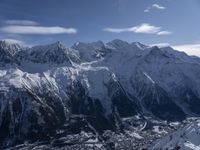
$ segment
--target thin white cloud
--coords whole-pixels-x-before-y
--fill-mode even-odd
[[[169,31],[168,31],[161,31],[156,34],[161,35],[169,35],[173,33]]]
[[[26,44],[22,41],[14,39],[2,39],[2,41],[5,41],[12,44],[16,43],[21,45],[25,45]]]
[[[158,4],[154,4],[153,3],[152,8],[162,10],[166,9],[167,8]]]
[[[172,46],[173,48],[177,50],[186,52],[187,54],[192,55],[199,56],[200,58],[200,44],[184,44],[182,45],[176,45]]]
[[[134,27],[133,26],[132,31],[133,31],[137,33],[142,33],[155,34],[160,31],[161,27],[158,27],[145,23],[142,24]]]
[[[157,44],[153,44],[149,45],[151,46],[164,47],[170,46],[170,44],[168,43],[155,43]]]
[[[155,10],[163,10],[167,8],[159,4],[152,4],[152,5],[147,7],[147,8],[143,11],[147,13],[154,9]]]
[[[144,11],[146,13],[150,12],[151,7],[147,7]]]
[[[6,20],[5,23],[11,25],[30,25],[35,26],[33,25],[38,25],[40,24],[34,21],[28,20]]]
[[[111,32],[116,33],[128,32],[132,32],[129,30],[132,28],[104,28],[103,31]]]
[[[14,34],[75,34],[77,33],[77,29],[73,28],[65,28],[57,26],[50,27],[40,26],[27,26],[15,25],[11,25],[9,26],[5,26],[0,28],[1,33],[2,32]]]
[[[168,43],[157,43],[149,45],[152,46],[156,46],[160,47],[160,48],[169,46],[176,50],[187,53],[188,55],[192,55],[200,57],[200,43],[194,44],[187,44],[175,45],[171,45]]]
[[[163,28],[159,27],[146,23],[144,23],[140,25],[127,28],[104,28],[103,31],[105,31],[115,33],[129,32],[138,33],[151,34],[164,35],[168,35],[173,33],[168,31],[164,31],[160,30]]]

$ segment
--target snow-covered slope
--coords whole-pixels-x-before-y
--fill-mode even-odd
[[[71,61],[77,62],[78,64],[79,60],[78,55],[76,51],[69,48],[67,48],[62,44],[60,42],[56,42],[56,43],[44,46],[36,46],[31,48],[24,51],[19,52],[17,56],[20,60],[24,60],[29,61],[36,63],[41,63],[41,64],[45,63],[58,64],[62,64],[64,63],[71,64]]]
[[[14,55],[18,52],[23,49],[25,49],[25,47],[23,47],[23,46],[16,43],[10,43],[6,41],[0,41],[0,46],[1,50],[2,50],[6,51],[13,56]]]
[[[168,135],[160,140],[159,139],[155,145],[154,145],[152,149],[167,149],[171,150],[180,148],[178,149],[182,150],[200,150],[200,120],[196,120],[186,125],[185,127],[181,128],[174,132]]]
[[[25,48],[18,44],[14,44],[4,41],[0,41],[0,66],[4,66],[8,64],[12,64],[17,62],[14,56],[15,56],[15,54],[24,49],[25,49]]]
[[[108,53],[109,53],[109,49],[107,49],[105,44],[101,41],[97,41],[97,42],[88,43],[76,42],[71,48],[75,50],[79,50],[78,51],[80,55],[80,59],[81,57],[82,61],[92,61],[97,59],[101,59],[103,57]]]
[[[40,138],[49,137],[55,130],[66,122],[70,124],[73,116],[81,116],[89,122],[93,128],[99,132],[106,130],[122,130],[124,127],[122,121],[124,117],[141,116],[143,117],[150,116],[155,119],[173,121],[179,121],[184,119],[188,116],[200,116],[200,64],[199,58],[195,58],[169,48],[150,47],[137,42],[130,43],[116,39],[110,42],[106,43],[99,41],[91,43],[76,43],[71,48],[67,48],[59,42],[44,46],[37,46],[30,48],[25,48],[15,45],[11,46],[10,44],[4,42],[0,42],[0,52],[0,62],[1,66],[0,71],[0,134],[0,142],[3,146],[10,145],[29,139],[33,139],[37,133]],[[81,123],[80,124],[81,128],[84,128]]]

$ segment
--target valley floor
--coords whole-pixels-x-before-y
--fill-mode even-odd
[[[164,149],[172,150],[176,149],[187,150],[200,150],[200,118],[189,118],[181,122],[170,122],[170,123],[162,121],[158,121],[149,119],[148,123],[140,120],[139,119],[137,123],[142,125],[134,127],[133,126],[123,132],[118,133],[110,131],[105,131],[101,136],[97,133],[93,132],[85,132],[84,130],[77,134],[68,134],[65,130],[68,126],[66,123],[62,128],[58,129],[55,137],[51,137],[48,141],[38,141],[31,144],[28,140],[23,144],[12,147],[7,148],[7,150],[28,150],[32,149],[37,150],[94,150],[123,150],[121,149],[128,150],[146,150],[144,149],[153,150],[161,149],[166,150]],[[123,123],[129,125],[136,121],[135,118],[124,118]]]

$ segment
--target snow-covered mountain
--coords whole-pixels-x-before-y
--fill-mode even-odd
[[[36,46],[24,51],[20,51],[17,55],[16,57],[21,59],[19,60],[23,60],[30,61],[36,63],[46,63],[61,64],[66,63],[70,64],[72,60],[73,61],[77,63],[79,62],[78,52],[75,51],[69,48],[66,48],[62,43],[58,42],[52,44],[44,46]]]
[[[12,44],[6,41],[0,41],[0,66],[5,65],[9,63],[16,63],[16,61],[14,55],[20,51],[20,50],[24,49],[26,49],[18,44]]]
[[[83,130],[91,131],[100,134],[107,130],[121,132],[128,126],[123,123],[125,118],[135,117],[145,121],[150,117],[156,120],[165,121],[181,121],[188,117],[198,117],[200,113],[200,59],[197,57],[192,57],[168,47],[162,48],[147,46],[138,42],[130,43],[119,40],[114,40],[107,43],[99,41],[91,43],[85,43],[77,42],[71,48],[67,48],[59,42],[53,44],[28,48],[16,44],[12,44],[1,41],[0,44],[0,131],[0,146],[5,147],[21,143],[28,140],[32,141],[37,140],[46,140],[55,136],[56,130],[67,124],[69,128],[67,132],[72,133],[79,133]],[[89,126],[85,127],[85,120]],[[73,125],[76,121],[76,126]]]

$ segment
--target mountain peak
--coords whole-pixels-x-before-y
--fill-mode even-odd
[[[156,61],[157,64],[157,61],[162,61],[163,59],[170,58],[174,58],[174,57],[170,55],[167,51],[163,51],[163,50],[156,46],[154,46],[148,49],[146,50],[148,50],[147,53],[144,58],[149,62]]]
[[[102,58],[103,54],[104,56],[106,52],[106,47],[104,43],[101,41],[98,41],[90,43],[76,42],[71,48],[78,51],[82,60],[84,61],[88,61],[95,60],[101,58]]]
[[[155,46],[151,48],[149,54],[156,56],[157,55],[164,55],[165,54],[159,47]]]
[[[62,42],[58,41],[52,44],[48,45],[48,46],[52,47],[51,46],[54,48],[63,49],[65,49],[65,46]]]
[[[139,42],[132,42],[131,45],[140,49],[144,49],[148,48],[148,46],[143,44]]]
[[[100,49],[105,48],[105,46],[103,42],[99,40],[98,41],[90,43],[78,42],[77,42],[71,47],[74,49],[80,49],[78,50],[85,49]]]
[[[128,42],[120,40],[121,39],[115,39],[111,41],[106,44],[115,48],[121,48],[126,47],[131,45],[128,43]]]
[[[103,48],[105,47],[105,44],[101,41],[99,40],[95,42],[92,42],[92,45]]]
[[[3,41],[0,41],[0,50],[2,50],[6,51],[12,55],[13,55],[22,49],[24,49],[24,47],[17,43],[11,43],[5,40],[1,40]]]
[[[76,53],[70,49],[65,47],[62,43],[58,41],[52,44],[46,45],[35,46],[24,52],[21,52],[19,55],[20,59],[32,61],[38,63],[52,63],[59,64],[66,63],[66,62],[70,64],[70,61],[73,60],[78,62],[78,57]]]
[[[120,39],[115,39],[109,42],[114,43],[129,43]]]

